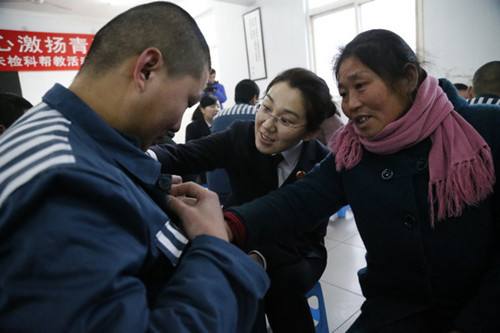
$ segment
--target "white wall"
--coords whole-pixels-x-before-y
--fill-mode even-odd
[[[308,56],[307,27],[307,18],[302,0],[259,0],[254,7],[261,7],[261,15],[263,36],[267,70],[267,79],[257,81],[263,93],[268,84],[276,75],[282,71],[292,67],[309,67]]]
[[[424,0],[423,9],[425,60],[428,63],[423,65],[431,75],[438,77],[445,77],[454,82],[460,82],[470,85],[475,71],[482,65],[493,60],[500,60],[500,0]]]
[[[285,69],[296,66],[309,67],[307,45],[307,18],[304,13],[304,0],[257,0],[253,6],[241,6],[220,1],[214,2],[213,12],[215,16],[217,39],[217,46],[219,58],[217,72],[217,79],[224,85],[228,99],[224,104],[226,108],[234,104],[234,88],[239,81],[249,78],[244,32],[243,19],[242,15],[256,8],[260,8],[261,14],[262,26],[267,73],[267,79],[256,80],[262,94],[272,78]],[[192,110],[188,110],[184,116],[181,129],[176,135],[174,140],[179,143],[184,142],[185,134],[185,127],[190,121]]]
[[[240,80],[249,78],[242,14],[260,7],[261,13],[262,26],[267,73],[267,78],[255,81],[263,92],[272,78],[285,69],[297,66],[308,67],[307,53],[307,18],[304,13],[303,0],[257,0],[254,5],[248,7],[219,2],[215,2],[214,13],[216,21],[218,40],[219,63],[224,65],[217,69],[217,78],[225,86],[228,100],[224,105],[231,106],[234,102],[234,87]]]
[[[217,69],[217,78],[225,87],[227,98],[224,106],[230,106],[234,104],[234,87],[240,80],[248,77],[247,60],[244,36],[244,30],[242,17],[243,13],[247,12],[248,8],[243,6],[220,2],[216,2],[214,9],[214,13],[216,25],[218,56],[219,54],[219,66]]]

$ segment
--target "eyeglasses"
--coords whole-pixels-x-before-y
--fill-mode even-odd
[[[287,119],[282,117],[273,115],[270,109],[264,105],[263,105],[259,103],[256,107],[257,112],[265,116],[266,116],[266,120],[272,117],[272,118],[274,122],[277,126],[278,127],[286,129],[298,128],[306,126],[307,125],[298,125]]]

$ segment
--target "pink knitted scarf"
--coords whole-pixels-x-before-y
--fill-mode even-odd
[[[490,148],[484,140],[475,130],[472,126],[453,110],[453,106],[443,91],[439,86],[436,78],[428,76],[418,89],[415,102],[407,113],[402,117],[386,126],[375,137],[368,139],[360,136],[350,120],[342,129],[337,130],[329,144],[330,148],[336,155],[336,168],[339,172],[342,168],[350,169],[359,163],[362,157],[362,147],[375,154],[391,154],[414,145],[430,136],[432,144],[428,159],[430,176],[428,189],[431,223],[434,227],[435,210],[437,206],[437,221],[449,217],[461,216],[464,206],[475,205],[480,201],[484,199],[492,192],[495,181],[494,168]]]

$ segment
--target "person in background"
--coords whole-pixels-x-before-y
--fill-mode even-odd
[[[377,29],[361,33],[343,48],[334,65],[334,72],[342,99],[342,109],[350,121],[335,133],[329,145],[332,152],[301,180],[241,206],[228,208],[225,213],[230,239],[236,244],[243,247],[302,233],[316,227],[322,219],[329,216],[348,203],[351,207],[359,233],[365,245],[367,266],[357,272],[365,300],[359,317],[346,332],[500,332],[500,186],[497,180],[500,176],[500,114],[497,106],[465,105],[465,100],[457,96],[452,104],[437,79],[431,76],[421,67],[415,54],[404,40],[391,31]],[[443,79],[441,85],[455,95],[457,90]]]
[[[227,129],[234,120],[254,120],[256,111],[255,110],[255,105],[257,105],[259,100],[260,90],[258,86],[254,81],[247,79],[243,79],[235,86],[235,105],[234,105],[219,112],[213,121],[211,129],[212,133],[221,131]]]
[[[500,61],[491,61],[482,66],[474,73],[472,85],[469,88],[469,93],[470,97],[468,100],[468,104],[480,104],[482,103],[487,104],[500,105]]]
[[[215,95],[206,95],[201,98],[198,108],[193,112],[191,124],[187,124],[185,140],[186,142],[200,138],[211,134],[211,128],[213,120],[220,110],[220,106],[219,101]],[[205,173],[195,175],[185,174],[185,181],[194,181],[201,185],[206,184],[207,182]]]
[[[462,83],[454,83],[454,86],[457,90],[460,96],[466,99],[470,98],[473,96],[469,95],[469,87],[466,85]]]
[[[161,162],[164,169],[176,174],[184,171],[197,172],[221,168],[225,168],[230,179],[231,191],[224,206],[230,207],[248,202],[275,190],[279,187],[286,187],[300,178],[327,155],[328,149],[315,139],[321,124],[328,113],[335,112],[335,105],[331,98],[328,86],[325,81],[312,72],[302,68],[291,68],[277,75],[268,85],[264,97],[258,106],[255,122],[237,120],[225,131],[215,133],[199,140],[190,141],[184,145],[169,145],[153,146],[150,151]],[[267,272],[271,280],[271,286],[265,297],[265,312],[273,332],[314,332],[315,328],[306,294],[318,281],[326,266],[327,253],[323,243],[329,217],[324,217],[319,225],[307,233],[299,237],[285,237],[270,243],[260,243],[250,248],[244,246],[245,251],[258,250],[267,262]],[[252,332],[266,332],[265,316],[263,311]],[[266,220],[272,226],[272,220]]]
[[[216,96],[212,95],[206,95],[201,98],[198,108],[193,112],[192,118],[192,122],[186,126],[186,136],[185,138],[186,142],[192,140],[200,138],[211,134],[211,128],[213,119],[217,115],[220,110],[220,105],[219,101]]]
[[[19,118],[29,109],[32,107],[32,104],[21,96],[11,93],[6,92],[2,92],[0,95],[0,135],[2,134]]]
[[[340,116],[340,111],[336,110],[328,115],[321,125],[320,131],[318,134],[317,138],[322,144],[327,145],[334,133],[340,128],[344,125]]]
[[[235,102],[236,104],[219,112],[212,122],[211,132],[213,133],[225,130],[236,120],[255,120],[255,106],[258,102],[260,91],[259,87],[254,81],[247,79],[243,79],[235,86]],[[224,169],[214,169],[216,170],[206,172],[207,184],[208,188],[218,194],[221,204],[225,204],[224,203],[231,190],[230,182],[226,172]]]
[[[44,95],[42,102],[23,115],[0,139],[0,332],[247,332],[255,320],[258,308],[270,283],[263,267],[228,241],[217,195],[194,183],[172,185],[176,178],[160,172],[160,164],[146,155],[144,150],[170,130],[178,132],[185,109],[198,102],[208,77],[210,54],[208,46],[194,19],[183,9],[169,2],[157,1],[134,7],[111,20],[97,32],[83,64],[69,88],[57,84]],[[191,198],[178,197],[176,191],[190,191]]]
[[[207,82],[207,84],[204,90],[204,95],[215,95],[218,99],[220,104],[220,108],[223,109],[223,104],[227,99],[224,86],[218,81],[215,80],[216,74],[216,73],[215,69],[211,68],[209,74],[209,78]]]

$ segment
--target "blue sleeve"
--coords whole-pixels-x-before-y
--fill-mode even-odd
[[[269,284],[268,278],[265,272],[261,267],[233,245],[214,237],[203,235],[195,238],[190,249],[183,258],[179,266],[155,305],[151,315],[152,319],[153,331],[164,332],[164,327],[175,327],[170,332],[207,332],[249,332],[257,315],[258,304],[262,301]]]
[[[70,175],[59,172],[57,176],[47,178],[43,185],[16,192],[4,203],[0,217],[0,287],[0,332],[216,332],[243,331],[243,326],[253,319],[254,311],[268,287],[268,279],[262,268],[231,244],[209,236],[199,236],[194,241],[152,305],[146,297],[148,286],[142,278],[145,268],[158,254],[153,241],[155,235],[153,223],[164,220],[165,216],[146,196],[131,183],[127,186],[91,174]]]
[[[221,84],[219,83],[215,86],[217,86],[217,88],[215,92],[215,97],[216,95],[219,100],[219,101],[221,104],[225,102],[227,99],[224,86]]]

